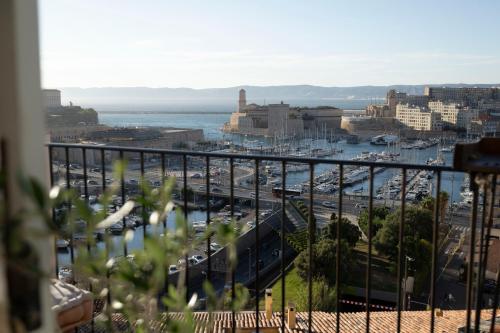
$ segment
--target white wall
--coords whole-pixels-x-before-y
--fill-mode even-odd
[[[26,203],[22,198],[18,189],[15,175],[19,172],[37,178],[41,183],[46,183],[48,175],[46,171],[47,151],[44,145],[44,119],[42,111],[42,101],[40,85],[37,2],[33,0],[1,0],[0,6],[0,136],[6,141],[8,149],[6,159],[10,173],[7,184],[10,201],[9,211],[14,212],[22,208]],[[47,279],[40,283],[42,302],[41,306],[43,325],[38,331],[43,332],[55,332]],[[48,274],[52,273],[53,253],[50,238],[32,240],[39,256],[40,268],[44,269]],[[0,332],[8,332],[5,311],[6,300],[5,293],[5,277],[2,265],[6,263],[0,262]],[[34,227],[43,228],[39,220],[29,221]]]

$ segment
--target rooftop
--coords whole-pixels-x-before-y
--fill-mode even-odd
[[[402,311],[401,316],[401,333],[430,332],[430,311]],[[466,310],[449,310],[442,312],[442,316],[436,316],[434,332],[445,333],[457,333],[465,324]],[[370,312],[370,332],[378,332],[383,333],[396,331],[397,311],[388,312]],[[356,333],[365,331],[366,315],[363,311],[354,313],[341,313],[340,332],[345,333]],[[320,312],[313,312],[313,322],[312,326],[313,332],[323,333],[336,332],[336,313]],[[226,333],[231,326],[231,312],[214,312],[212,315],[213,325],[212,333]],[[256,327],[255,312],[250,311],[236,313],[236,327],[242,329],[252,329]],[[269,329],[281,327],[281,313],[274,313],[271,320],[265,320],[265,312],[259,312],[259,326],[262,331],[269,333]],[[285,323],[285,333],[292,333],[307,332],[308,316],[307,312],[297,312],[296,328],[290,329]],[[195,312],[194,317],[196,324],[195,332],[208,332],[209,312]],[[491,320],[491,311],[485,309],[482,313],[481,320]],[[124,318],[116,316],[115,321],[117,328],[124,327]],[[172,318],[181,319],[184,315],[180,313],[171,313]],[[161,331],[161,325],[157,324],[156,328]]]

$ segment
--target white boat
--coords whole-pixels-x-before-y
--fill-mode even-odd
[[[439,150],[442,152],[454,152],[454,146],[450,146],[446,147],[443,147]]]
[[[202,231],[206,230],[206,222],[204,221],[196,221],[192,223],[192,227],[194,230],[198,230]]]
[[[370,142],[371,144],[376,145],[389,145],[394,144],[398,142],[398,137],[395,135],[380,135],[373,137]]]
[[[286,169],[287,172],[300,172],[305,171],[309,169],[309,165],[305,164],[295,164],[289,163],[291,164],[287,164]]]

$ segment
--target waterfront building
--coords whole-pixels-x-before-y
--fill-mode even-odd
[[[386,99],[386,103],[391,111],[392,112],[392,116],[395,116],[396,110],[396,106],[405,99],[407,95],[406,93],[397,91],[393,89],[392,89],[387,92]]]
[[[247,105],[245,89],[241,89],[239,93],[238,110],[231,115],[229,122],[225,124],[223,129],[226,132],[265,136],[278,136],[291,137],[303,134],[305,130],[329,130],[340,129],[341,119],[343,110],[329,106],[321,106],[312,108],[308,107],[293,107],[283,102],[276,104],[260,105],[253,103]]]
[[[428,100],[428,96],[418,95],[409,95],[405,92],[401,92],[391,89],[386,93],[386,99],[384,104],[370,104],[366,107],[365,112],[367,116],[379,118],[388,117],[394,118],[396,115],[396,108],[399,103],[420,106],[427,106]]]
[[[65,128],[74,128],[79,127],[94,126],[98,125],[98,114],[93,108],[84,108],[74,105],[70,101],[70,105],[64,106],[61,103],[61,91],[54,89],[42,89],[43,103],[46,119],[46,125],[48,129]]]
[[[54,89],[43,89],[42,92],[43,104],[44,108],[54,108],[61,107],[61,94],[60,90]]]
[[[462,87],[458,88],[444,87],[425,87],[424,91],[424,95],[429,97],[429,99],[434,100],[447,101],[462,102],[469,106],[476,106],[479,101],[490,100],[500,100],[500,88],[496,87],[481,88],[475,87]]]
[[[391,111],[391,116],[394,117],[396,113],[396,109],[397,105],[401,103],[406,104],[420,106],[427,106],[429,99],[427,96],[421,95],[410,95],[406,93],[397,91],[393,89],[388,91],[386,98],[386,103]]]
[[[412,129],[422,131],[430,131],[441,130],[442,127],[441,122],[441,113],[431,111],[430,109],[425,107],[406,104],[401,104],[401,103],[397,105],[396,112],[396,119],[406,126]]]
[[[457,128],[465,129],[468,123],[473,119],[477,118],[477,110],[472,109],[464,106],[460,103],[452,102],[430,101],[428,105],[429,109],[433,112],[437,112],[441,115],[441,119],[443,126],[447,126]]]
[[[379,118],[382,117],[393,117],[394,115],[389,105],[385,104],[370,104],[366,107],[365,112],[366,116]]]
[[[362,139],[368,139],[381,133],[386,133],[398,134],[403,127],[394,117],[374,117],[364,115],[366,116],[342,116],[341,129],[350,134],[355,135]]]

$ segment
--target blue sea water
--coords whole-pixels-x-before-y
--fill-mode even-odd
[[[147,113],[119,112],[107,113],[101,112],[99,115],[99,122],[106,125],[123,127],[128,126],[156,126],[169,127],[192,128],[202,129],[206,139],[215,139],[223,137],[220,129],[225,122],[229,121],[231,113],[203,113],[205,112],[184,114],[178,113]]]

